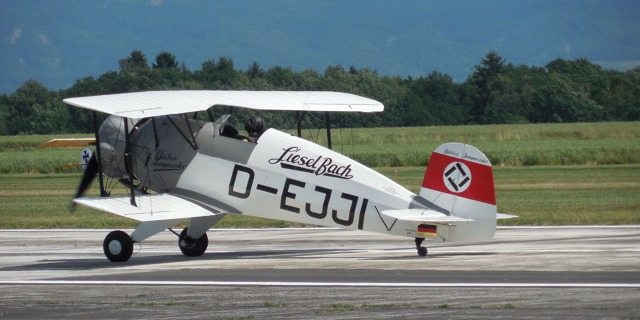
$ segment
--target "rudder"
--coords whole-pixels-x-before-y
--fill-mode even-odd
[[[491,164],[487,157],[475,147],[460,143],[447,143],[440,146],[431,154],[420,192],[420,196],[449,211],[454,216],[473,220],[473,222],[460,222],[452,223],[445,238],[446,241],[478,241],[491,239],[495,233],[496,221],[496,201],[493,174]]]

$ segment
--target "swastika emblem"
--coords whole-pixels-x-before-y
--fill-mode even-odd
[[[461,162],[451,162],[445,169],[443,174],[443,178],[445,185],[451,192],[458,193],[465,191],[471,183],[471,172],[465,164]]]

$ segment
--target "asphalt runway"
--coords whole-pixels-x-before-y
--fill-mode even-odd
[[[102,240],[110,230],[0,230],[0,318],[15,319],[67,318],[102,319],[129,318],[163,319],[174,318],[259,319],[288,318],[398,319],[411,318],[528,318],[533,319],[640,318],[640,226],[618,227],[499,228],[493,241],[473,244],[425,242],[430,252],[426,258],[418,257],[412,239],[382,236],[364,232],[311,228],[289,229],[214,229],[209,232],[209,249],[202,257],[188,258],[181,255],[175,235],[167,231],[148,239],[127,263],[111,263],[102,254]]]

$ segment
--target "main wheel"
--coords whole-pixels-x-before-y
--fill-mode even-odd
[[[206,250],[208,246],[208,237],[206,233],[197,239],[194,239],[188,236],[187,237],[188,226],[180,233],[178,242],[181,252],[186,256],[193,257],[197,256],[201,256]]]
[[[125,232],[118,230],[109,233],[105,238],[103,242],[103,250],[105,255],[110,261],[115,262],[124,262],[130,259],[132,255],[133,251],[133,241],[129,235]]]
[[[416,237],[415,239],[415,243],[417,251],[419,256],[424,257],[427,255],[427,248],[421,246],[423,242],[426,239]]]

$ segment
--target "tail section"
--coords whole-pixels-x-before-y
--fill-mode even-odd
[[[420,196],[449,211],[452,216],[474,221],[454,222],[447,226],[438,226],[438,233],[447,241],[479,241],[491,239],[495,233],[496,221],[496,200],[492,167],[487,157],[475,147],[460,143],[448,143],[440,146],[431,154],[420,192]]]

